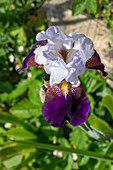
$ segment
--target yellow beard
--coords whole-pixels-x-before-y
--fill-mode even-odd
[[[64,79],[61,83],[61,87],[63,95],[66,97],[69,92],[69,89],[68,82],[65,80]]]

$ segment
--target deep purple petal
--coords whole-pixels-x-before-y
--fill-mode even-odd
[[[85,122],[88,118],[90,107],[90,102],[85,93],[81,85],[78,87],[71,87],[70,85],[69,91],[69,95],[68,93],[66,100],[65,98],[62,94],[62,92],[60,88],[60,85],[55,85],[53,86],[48,88],[47,93],[46,99],[43,105],[42,109],[42,113],[46,121],[51,125],[55,127],[63,127],[65,123],[66,119],[67,120],[69,121],[71,125],[76,126],[80,125]]]
[[[86,62],[86,67],[90,69],[94,69],[99,70],[103,73],[103,76],[107,76],[108,75],[104,70],[104,65],[102,64],[98,53],[95,51],[94,55]]]
[[[84,91],[82,87],[82,85],[78,86],[80,87],[70,87],[69,91],[69,95],[67,97],[68,109],[67,107],[68,112],[68,116],[70,124],[73,126],[78,126],[85,122],[88,119],[90,107],[90,102]]]
[[[43,70],[43,65],[37,64],[35,61],[35,56],[34,51],[37,47],[39,45],[44,46],[42,45],[46,45],[47,41],[39,41],[37,42],[33,45],[31,50],[29,54],[25,59],[23,63],[23,64],[22,68],[21,68],[16,71],[19,71],[17,72],[22,71],[26,69],[31,66],[35,66],[39,68],[42,68]]]
[[[46,121],[51,125],[55,127],[63,127],[64,123],[65,123],[65,119],[66,105],[65,98],[62,94],[61,90],[59,86],[55,86],[55,85],[52,87],[49,86],[48,90],[47,91],[47,96],[42,108],[42,113]]]

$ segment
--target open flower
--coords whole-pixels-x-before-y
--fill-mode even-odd
[[[13,63],[14,61],[14,55],[10,54],[8,57],[10,62]]]
[[[19,46],[18,48],[18,52],[23,52],[24,51],[24,47],[23,46]]]
[[[42,88],[43,95],[45,95],[42,101],[44,102],[42,109],[42,113],[46,121],[51,125],[55,127],[63,127],[67,119],[72,126],[77,126],[85,122],[88,118],[90,110],[90,102],[83,89],[79,79],[79,76],[85,72],[85,68],[94,69],[100,70],[105,77],[108,74],[104,70],[104,65],[102,64],[98,54],[94,49],[92,41],[84,35],[77,33],[73,33],[66,35],[60,31],[57,27],[52,26],[45,31],[38,33],[36,37],[37,42],[33,46],[29,55],[25,59],[22,67],[17,71],[22,71],[26,69],[31,66],[36,66],[36,67],[44,69],[47,74],[44,77],[45,82]]]
[[[10,129],[12,126],[12,124],[7,122],[7,123],[4,124],[4,126],[6,129]]]

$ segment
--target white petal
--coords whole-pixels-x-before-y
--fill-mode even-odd
[[[36,48],[35,52],[34,50],[35,56],[35,62],[38,64],[45,64],[46,60],[47,60],[46,57],[45,58],[43,52],[48,50],[48,46],[43,46],[41,47]]]
[[[52,60],[47,60],[46,65],[45,63],[44,68],[47,74],[50,74],[50,84],[52,87],[53,84],[57,84],[61,82],[63,80],[64,80],[68,73],[68,71],[66,67],[66,65],[62,59],[60,58],[57,59],[59,60],[55,60],[51,61]]]
[[[77,32],[73,32],[69,34],[70,38],[71,36],[73,40],[77,41],[82,38],[87,36],[83,35],[85,34],[75,33]]]
[[[68,50],[72,49],[73,45],[73,44],[72,40],[67,40],[63,41],[63,46]]]
[[[73,59],[74,57],[78,57],[78,50],[71,49],[67,56],[67,58],[66,63],[70,63]]]
[[[46,36],[46,32],[44,31],[39,32],[36,36],[36,40],[38,41],[47,40],[49,38]]]
[[[80,84],[80,80],[79,82],[78,76],[76,72],[77,71],[76,68],[69,68],[68,71],[68,73],[65,79],[67,82],[72,82],[70,83],[74,85],[74,87],[78,87]]]
[[[85,71],[85,65],[80,57],[74,56],[71,62],[70,62],[66,65],[68,70],[68,75],[66,76],[66,80],[67,82],[71,82],[72,85],[73,83],[74,87],[76,87],[80,85],[80,80],[79,82],[78,76],[84,73]]]
[[[72,34],[68,34],[73,38],[74,41],[75,39],[75,44],[73,49],[78,50],[79,50],[81,54],[80,55],[81,58],[83,59],[84,63],[90,58],[91,58],[94,53],[94,48],[92,40],[88,38],[83,34],[75,33],[70,33]]]
[[[54,42],[55,39],[60,39],[58,38],[62,39],[65,39],[67,36],[61,31],[60,30],[60,29],[54,26],[51,26],[53,27],[49,27],[46,31],[46,34],[49,38],[51,40]]]

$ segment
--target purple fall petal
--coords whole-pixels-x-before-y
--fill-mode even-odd
[[[49,87],[47,91],[47,96],[42,108],[42,113],[45,119],[48,123],[54,127],[63,127],[65,122],[65,117],[66,107],[65,98],[62,94],[60,87],[61,86],[55,86],[55,85],[52,87],[49,86]]]
[[[86,62],[86,68],[100,70],[103,74],[103,76],[107,76],[108,75],[104,70],[104,66],[101,62],[100,58],[97,52],[95,51],[94,55]]]
[[[71,125],[76,126],[80,125],[85,122],[88,118],[88,116],[90,108],[90,102],[85,93],[81,85],[78,87],[70,87],[69,89],[69,93],[66,100],[65,97],[64,97],[60,88],[60,85],[55,85],[52,87],[49,86],[47,93],[47,96],[42,108],[42,113],[46,121],[51,125],[55,127],[63,127],[66,120],[68,120],[69,121]]]
[[[82,87],[82,85],[78,86],[80,87],[70,87],[69,91],[69,95],[67,96],[68,110],[68,115],[69,121],[72,126],[78,126],[85,122],[88,118],[90,107],[90,102],[84,91]]]

